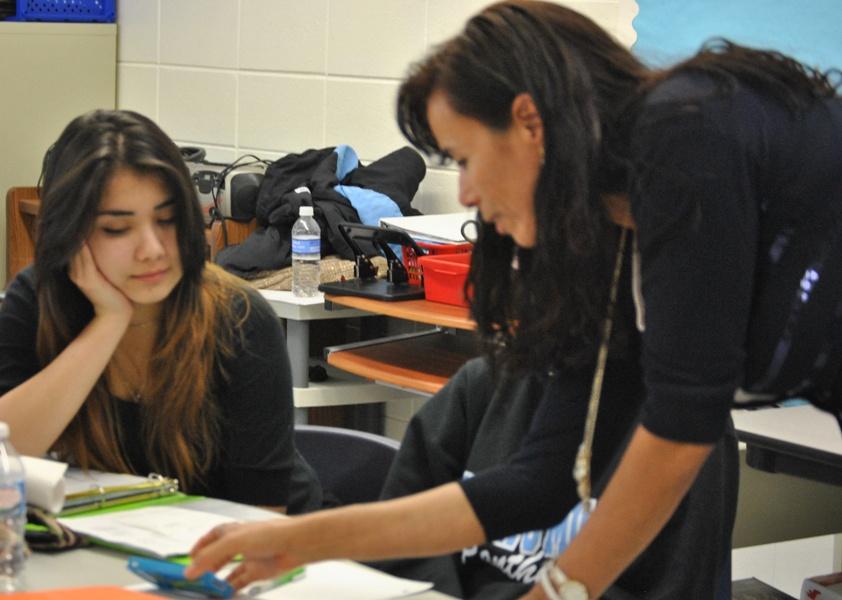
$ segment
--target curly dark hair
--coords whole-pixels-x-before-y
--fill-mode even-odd
[[[610,35],[587,17],[557,4],[531,0],[512,0],[491,5],[468,21],[463,31],[413,66],[398,92],[397,117],[400,130],[418,149],[447,161],[449,157],[440,149],[427,121],[427,102],[434,91],[442,91],[456,111],[500,132],[511,125],[511,105],[517,94],[529,93],[538,109],[544,126],[545,160],[535,191],[536,241],[533,249],[517,248],[509,237],[498,235],[491,224],[481,224],[468,282],[474,289],[471,310],[490,355],[513,369],[585,364],[593,359],[598,341],[598,324],[605,312],[609,283],[610,259],[616,247],[617,228],[610,220],[602,199],[605,194],[628,192],[633,174],[628,148],[630,131],[646,93],[660,81],[680,71],[704,72],[719,81],[723,90],[732,89],[737,80],[767,92],[794,110],[815,98],[833,96],[836,92],[828,74],[819,73],[779,53],[745,48],[723,40],[714,41],[690,59],[668,70],[652,71]]]

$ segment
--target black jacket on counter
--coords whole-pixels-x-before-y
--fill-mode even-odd
[[[360,223],[360,218],[351,201],[335,189],[338,185],[353,186],[372,190],[388,196],[398,207],[404,216],[420,214],[411,207],[411,202],[426,171],[426,165],[418,153],[409,147],[401,148],[366,166],[357,166],[340,179],[338,175],[340,158],[335,147],[321,149],[312,149],[299,154],[286,155],[268,167],[258,193],[256,212],[258,227],[242,244],[226,248],[218,254],[216,261],[230,272],[242,276],[262,271],[281,269],[291,265],[291,229],[298,216],[300,205],[309,202],[308,194],[294,191],[303,186],[309,188],[316,220],[322,230],[322,255],[337,254],[346,259],[354,259],[354,253],[341,236],[337,225],[342,222]]]

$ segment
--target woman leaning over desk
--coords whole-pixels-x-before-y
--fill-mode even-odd
[[[757,294],[778,291],[755,288],[757,271],[800,245],[803,230],[820,241],[839,228],[842,199],[842,104],[828,78],[782,55],[719,42],[669,70],[652,72],[590,20],[556,4],[515,0],[493,5],[469,21],[464,31],[415,67],[399,93],[398,109],[401,128],[420,149],[454,159],[460,167],[462,204],[479,208],[483,221],[470,275],[475,291],[471,309],[498,369],[552,371],[557,391],[541,402],[520,453],[509,463],[464,480],[401,499],[326,512],[272,525],[218,528],[198,542],[191,574],[218,567],[240,551],[247,559],[230,577],[237,585],[302,562],[337,556],[361,559],[436,554],[556,523],[579,499],[571,473],[575,463],[582,498],[592,478],[598,502],[585,526],[556,560],[545,565],[528,598],[598,598],[615,581],[638,598],[729,598],[729,563],[738,469],[729,406],[747,377]],[[592,451],[575,460],[589,406],[602,392]],[[818,251],[811,282],[835,276]],[[787,305],[813,292],[802,280],[802,289],[782,289]],[[609,305],[614,308],[614,330],[602,353]],[[822,366],[837,375],[838,356]],[[760,252],[776,239],[779,243],[768,256]]]
[[[321,492],[308,466],[296,453],[292,439],[293,417],[291,380],[283,335],[276,315],[259,294],[205,261],[204,224],[195,190],[178,148],[150,119],[128,111],[92,111],[73,120],[45,156],[40,191],[41,202],[34,265],[21,272],[9,287],[0,314],[0,419],[10,424],[14,444],[22,453],[39,456],[49,451],[82,467],[141,474],[155,472],[178,478],[184,491],[297,512],[319,506]]]

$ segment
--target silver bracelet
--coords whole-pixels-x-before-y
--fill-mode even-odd
[[[563,600],[559,594],[550,576],[550,572],[554,565],[553,559],[548,559],[543,565],[539,572],[539,580],[544,591],[549,600]]]

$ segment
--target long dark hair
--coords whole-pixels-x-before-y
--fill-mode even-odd
[[[628,151],[629,133],[642,99],[658,82],[681,70],[707,73],[723,82],[723,89],[738,80],[768,92],[794,108],[815,97],[833,95],[833,87],[825,77],[780,54],[749,49],[726,43],[710,46],[691,59],[667,71],[651,71],[599,26],[583,15],[554,3],[526,0],[495,3],[470,19],[461,33],[434,50],[432,54],[412,67],[398,94],[397,119],[402,132],[420,150],[449,159],[438,146],[427,120],[427,102],[433,91],[441,90],[456,111],[499,131],[510,127],[512,101],[524,91],[532,97],[544,124],[545,160],[535,192],[536,243],[532,249],[517,249],[510,238],[498,235],[492,225],[482,224],[468,279],[475,290],[471,310],[491,355],[514,368],[585,364],[592,360],[607,299],[610,258],[616,246],[617,229],[608,218],[602,195],[627,192],[633,173]]]
[[[68,277],[68,263],[92,232],[102,192],[117,168],[126,168],[161,179],[174,201],[176,227],[183,277],[165,301],[150,364],[149,402],[144,405],[143,437],[151,466],[160,472],[179,477],[187,486],[200,480],[212,461],[219,427],[217,410],[207,400],[212,391],[214,366],[221,354],[231,353],[232,340],[220,323],[235,321],[228,296],[238,287],[225,275],[205,268],[204,222],[194,187],[178,148],[154,122],[135,112],[96,110],[75,118],[64,130],[45,156],[40,185],[41,206],[35,252],[35,270],[39,312],[37,351],[42,367],[50,363],[82,330],[93,317],[93,306]],[[120,447],[121,431],[109,389],[110,365],[99,379],[86,402],[56,442],[54,450],[85,467],[124,471],[132,470]]]

